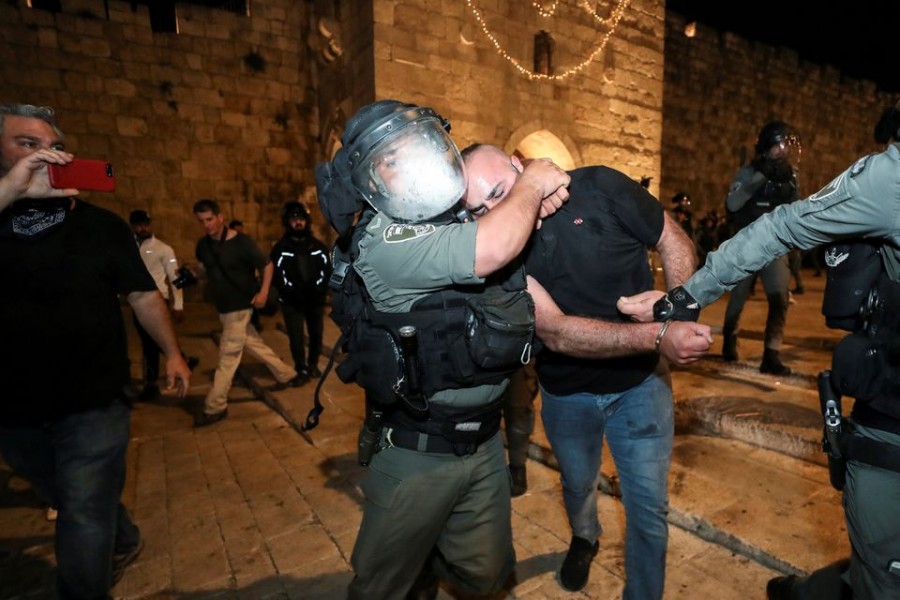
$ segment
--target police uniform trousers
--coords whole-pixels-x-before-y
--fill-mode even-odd
[[[509,465],[513,467],[526,467],[530,438],[534,430],[535,416],[534,402],[538,392],[538,384],[534,361],[521,367],[509,377],[509,384],[506,389],[502,408],[506,435]]]
[[[463,456],[447,453],[429,453],[389,446],[374,455],[361,486],[366,498],[363,518],[351,559],[355,574],[348,591],[348,600],[391,600],[404,598],[428,560],[433,559],[432,567],[436,575],[463,592],[485,594],[498,590],[505,584],[515,564],[511,527],[510,483],[503,445],[499,433],[478,447],[475,453]]]
[[[788,293],[790,281],[790,271],[787,257],[783,256],[774,260],[761,270],[759,274],[768,302],[768,309],[764,340],[764,348],[777,351],[781,349],[788,306]],[[724,318],[723,327],[723,335],[736,335],[738,330],[740,317],[753,285],[753,277],[751,276],[739,282],[731,291]]]
[[[900,473],[875,467],[851,460],[847,464],[847,475],[843,498],[846,523],[852,547],[849,573],[845,577],[852,587],[854,600],[900,600]],[[860,435],[900,447],[900,435],[881,430],[856,425],[856,435]],[[893,574],[889,571],[892,561],[898,561]]]

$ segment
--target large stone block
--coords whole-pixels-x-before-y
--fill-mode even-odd
[[[148,131],[146,119],[138,117],[118,116],[117,119],[117,133],[120,135],[132,137],[140,137],[146,135]]]
[[[105,81],[105,92],[111,95],[127,97],[135,97],[137,88],[133,83],[124,79],[119,78],[115,79],[110,79]]]

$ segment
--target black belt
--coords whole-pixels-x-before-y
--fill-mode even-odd
[[[441,436],[405,429],[389,428],[386,434],[386,441],[393,446],[420,452],[442,454],[454,454],[458,456],[470,455],[475,453],[479,444],[475,442],[453,442]]]
[[[875,467],[900,473],[900,447],[889,443],[867,438],[851,433],[843,433],[840,438],[840,450],[844,459],[858,461]]]

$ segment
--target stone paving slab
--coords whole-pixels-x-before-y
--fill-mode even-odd
[[[354,386],[343,386],[332,373],[322,391],[326,409],[319,427],[300,436],[296,429],[312,405],[312,385],[276,392],[266,370],[248,360],[230,397],[229,419],[198,431],[191,427],[192,413],[200,408],[216,361],[216,346],[208,334],[219,326],[206,305],[188,305],[191,326],[180,336],[187,353],[202,358],[186,403],[168,397],[135,407],[124,502],[132,510],[147,539],[147,547],[114,591],[116,598],[344,598],[352,574],[349,559],[361,517],[362,496],[357,486],[366,471],[355,463],[356,435],[362,416],[362,396]],[[805,449],[788,456],[748,435],[741,437],[759,417],[761,431],[781,430],[783,437],[803,440],[802,449],[815,441],[813,377],[827,362],[830,333],[789,315],[785,351],[801,374],[781,381],[754,372],[762,346],[759,328],[741,335],[742,363],[726,366],[712,356],[694,368],[672,372],[680,419],[670,483],[672,503],[666,598],[763,598],[766,581],[776,573],[811,569],[847,552],[839,495],[827,485],[827,472]],[[598,503],[604,533],[588,586],[582,593],[563,592],[554,578],[570,539],[556,470],[539,421],[530,451],[528,494],[513,500],[514,541],[519,560],[515,587],[496,598],[618,598],[621,592],[624,516],[617,498],[601,494]],[[0,598],[49,598],[52,593],[52,527],[27,485],[12,476],[0,461]],[[288,356],[286,337],[276,329],[277,319],[266,319],[263,335],[284,356]],[[603,468],[605,489],[615,493],[616,473],[607,454]],[[764,303],[750,301],[744,319],[758,328]],[[720,323],[723,301],[704,311],[703,319]],[[798,300],[810,311],[816,301],[809,293]],[[325,346],[333,344],[337,332],[328,323]],[[441,600],[463,597],[441,590]]]

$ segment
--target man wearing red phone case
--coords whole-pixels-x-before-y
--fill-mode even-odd
[[[0,404],[0,451],[11,468],[29,480],[42,501],[57,509],[56,533],[57,593],[63,599],[109,598],[109,591],[144,546],[140,533],[120,500],[125,478],[131,407],[123,391],[131,379],[119,294],[127,299],[141,323],[165,352],[168,383],[184,396],[191,374],[181,355],[166,305],[141,260],[128,225],[117,215],[72,197],[78,190],[52,190],[49,185],[46,165],[70,163],[73,155],[63,152],[62,138],[50,108],[15,104],[0,106],[0,279],[6,284],[0,298],[0,329],[5,343],[0,346],[0,378],[5,384]]]

